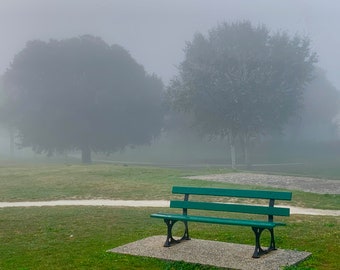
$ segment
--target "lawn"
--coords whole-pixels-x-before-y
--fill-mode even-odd
[[[147,208],[111,207],[60,207],[0,208],[0,269],[153,269],[216,269],[180,262],[175,263],[156,259],[108,253],[107,250],[130,242],[154,235],[165,234],[165,226],[163,222],[149,218],[149,214],[162,209]],[[171,186],[176,185],[193,185],[223,187],[232,187],[236,185],[185,179],[181,176],[210,173],[227,172],[223,170],[184,170],[144,167],[118,166],[100,164],[87,166],[79,165],[16,165],[0,167],[0,201],[12,201],[101,198],[112,199],[169,199]],[[340,249],[340,217],[322,217],[298,215],[293,215],[286,220],[289,226],[277,228],[277,247],[288,249],[305,250],[313,253],[311,258],[290,269],[337,269],[340,262],[338,256]],[[253,233],[249,228],[203,224],[192,224],[192,237],[212,240],[225,241],[253,245]],[[318,207],[324,205],[331,209],[339,209],[339,195],[318,195],[295,191],[292,203],[309,207]]]

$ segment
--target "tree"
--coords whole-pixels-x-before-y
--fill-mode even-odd
[[[168,89],[168,97],[173,108],[192,114],[195,123],[199,130],[207,134],[215,136],[228,137],[231,149],[232,165],[235,168],[235,143],[237,139],[241,140],[246,147],[250,138],[268,130],[281,128],[299,108],[305,84],[310,80],[313,65],[316,61],[316,55],[310,51],[309,39],[297,36],[291,37],[285,32],[270,34],[265,26],[253,27],[249,21],[230,24],[224,23],[211,30],[207,36],[196,34],[192,42],[187,43],[185,50],[185,58],[179,67],[179,74],[172,80]]]
[[[9,132],[9,144],[10,154],[13,158],[14,154],[14,145],[15,147],[14,138],[14,129],[12,124],[7,114],[7,111],[4,110],[5,99],[3,81],[3,76],[0,76],[0,123],[2,123],[1,129],[3,128]]]
[[[35,41],[28,42],[25,48],[20,53],[16,55],[10,67],[4,74],[4,82],[7,99],[5,108],[10,116],[7,120],[12,122],[18,131],[22,147],[31,146],[35,152],[44,152],[51,154],[57,151],[74,150],[82,150],[82,162],[91,162],[91,151],[108,153],[122,149],[128,145],[136,145],[148,143],[159,134],[162,122],[161,103],[161,91],[163,87],[162,81],[154,75],[148,75],[142,66],[137,63],[126,50],[117,45],[110,46],[99,38],[87,35],[81,37],[62,40],[50,40],[49,42]]]
[[[339,107],[340,95],[338,91],[327,78],[325,71],[320,68],[315,68],[313,75],[313,80],[306,86],[306,90],[303,97],[304,102],[303,106],[300,110],[299,117],[292,120],[285,129],[285,134],[297,140],[322,141],[334,140],[337,136],[337,127],[336,118],[339,114]]]

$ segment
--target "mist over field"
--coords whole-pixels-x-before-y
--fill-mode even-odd
[[[123,133],[113,137],[113,130],[106,129],[100,134],[95,132],[79,119],[89,117],[80,105],[76,122],[80,125],[79,132],[97,138],[95,142],[78,134],[67,138],[71,143],[65,144],[66,139],[51,138],[51,134],[66,134],[61,125],[55,133],[52,126],[39,133],[39,139],[32,140],[34,125],[23,142],[24,149],[19,149],[20,135],[12,141],[7,125],[3,125],[0,131],[0,142],[1,158],[16,157],[43,157],[50,154],[67,160],[74,157],[88,159],[85,144],[91,145],[94,160],[110,159],[115,161],[128,162],[216,164],[230,164],[233,159],[230,155],[231,145],[226,136],[202,133],[192,128],[191,119],[174,114],[169,115],[167,106],[161,100],[168,88],[174,88],[171,82],[180,75],[181,65],[189,58],[188,44],[194,44],[198,33],[208,41],[210,32],[220,25],[248,21],[254,28],[265,26],[273,37],[277,33],[286,33],[293,40],[295,36],[310,39],[310,52],[315,52],[317,59],[311,81],[307,82],[298,112],[285,123],[280,131],[270,132],[254,129],[254,135],[249,136],[249,154],[245,152],[241,141],[236,142],[236,162],[245,165],[248,154],[252,164],[277,163],[302,163],[312,160],[326,160],[337,161],[340,151],[339,117],[340,57],[337,52],[340,45],[340,38],[338,34],[340,3],[335,0],[325,2],[320,0],[306,1],[275,1],[265,0],[245,1],[227,0],[198,1],[192,0],[183,1],[177,0],[168,1],[146,0],[142,1],[124,0],[99,1],[81,0],[70,1],[16,0],[2,0],[0,6],[0,30],[3,36],[0,46],[0,75],[7,74],[7,79],[22,67],[19,52],[30,57],[29,49],[41,46],[52,51],[43,57],[37,52],[39,61],[45,60],[59,48],[69,43],[81,41],[112,49],[112,54],[100,55],[103,59],[116,59],[117,55],[125,59],[120,62],[120,68],[128,62],[132,71],[116,77],[123,80],[115,85],[123,85],[126,89],[139,88],[146,92],[138,96],[133,91],[121,100],[109,104],[108,91],[102,84],[104,75],[117,67],[105,67],[100,72],[95,63],[96,57],[87,61],[93,63],[93,69],[99,72],[95,77],[85,76],[91,72],[88,68],[67,78],[75,77],[78,89],[92,88],[102,88],[91,101],[83,100],[84,107],[98,106],[96,114],[90,114],[98,131],[110,121],[117,123],[115,127]],[[55,69],[54,74],[72,74],[64,68],[52,65],[48,68],[37,69],[37,73]],[[49,81],[56,92],[64,87],[62,79],[56,77]],[[144,101],[148,97],[147,110],[136,105],[126,106],[124,102]],[[61,106],[77,106],[69,95],[62,100]],[[117,115],[105,121],[99,121],[104,110],[107,115]],[[50,141],[41,143],[42,134],[47,130]],[[166,121],[161,126],[160,119],[163,112]],[[22,78],[15,78],[23,84],[29,84]],[[262,118],[275,113],[269,110]],[[33,109],[38,107],[33,101],[30,105]],[[64,116],[57,121],[65,124]],[[112,107],[118,108],[120,103],[121,108],[111,112]],[[28,41],[39,41],[28,46]],[[6,101],[1,94],[1,105]],[[127,128],[124,123],[134,123]],[[58,62],[52,58],[46,62]],[[77,66],[78,71],[86,65]],[[53,96],[51,104],[58,99]],[[33,124],[38,126],[42,119]],[[1,88],[7,90],[2,82]],[[70,130],[71,122],[66,125]],[[30,104],[26,99],[23,104]],[[151,104],[156,106],[151,111]],[[28,133],[26,125],[24,131]]]

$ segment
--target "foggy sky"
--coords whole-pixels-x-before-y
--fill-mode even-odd
[[[44,40],[69,38],[85,34],[89,34],[101,37],[109,44],[119,44],[126,48],[137,61],[145,67],[148,72],[155,73],[162,78],[166,84],[176,72],[176,66],[182,61],[185,42],[191,40],[195,32],[205,33],[220,22],[231,22],[243,20],[249,20],[254,24],[264,24],[271,30],[286,30],[291,34],[307,35],[311,38],[313,48],[319,55],[319,66],[326,70],[329,79],[340,91],[340,55],[338,51],[340,47],[340,0],[334,0],[0,0],[0,31],[1,35],[0,50],[0,75],[4,72],[9,65],[15,54],[24,48],[27,41],[34,39]]]

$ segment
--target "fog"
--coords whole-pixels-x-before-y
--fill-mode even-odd
[[[2,36],[0,47],[0,75],[7,68],[14,55],[24,48],[26,41],[34,39],[39,39],[43,40],[68,38],[88,34],[99,36],[110,44],[117,43],[126,48],[138,62],[144,65],[147,70],[160,76],[166,84],[176,72],[176,67],[182,59],[185,42],[191,40],[195,32],[206,32],[220,22],[232,22],[238,20],[249,20],[255,24],[264,24],[271,30],[286,30],[292,34],[296,33],[308,35],[312,41],[312,46],[319,56],[319,65],[326,70],[329,80],[340,90],[340,78],[337,73],[340,68],[340,56],[337,52],[340,45],[340,38],[338,31],[340,8],[340,2],[336,0],[287,0],[283,1],[261,0],[161,0],[101,0],[97,1],[87,0],[0,0],[0,32]]]
[[[323,69],[328,80],[339,90],[340,86],[340,78],[338,74],[340,69],[340,55],[338,51],[340,44],[340,38],[338,27],[340,20],[340,2],[336,0],[287,0],[283,1],[263,0],[142,0],[35,0],[0,0],[0,31],[2,38],[0,45],[0,74],[4,73],[9,66],[14,56],[25,47],[26,41],[38,39],[45,41],[52,39],[64,39],[88,34],[100,37],[109,44],[118,44],[127,49],[135,60],[144,66],[147,72],[157,74],[166,85],[177,72],[177,67],[184,57],[183,51],[186,41],[190,41],[196,32],[205,33],[219,23],[247,20],[251,21],[254,25],[263,24],[272,31],[283,30],[292,35],[296,34],[308,36],[311,40],[312,49],[318,54],[318,66]],[[199,149],[195,143],[191,149],[187,141],[200,143],[198,138],[193,139],[189,133],[187,140],[179,142],[177,137],[172,137],[170,142],[164,138],[156,143],[157,148],[151,150],[147,147],[134,150],[130,149],[123,154],[119,153],[117,159],[134,157],[136,161],[145,160],[146,152],[150,161],[159,160],[156,156],[160,152],[167,152],[168,156],[163,158],[165,162],[176,160],[181,161],[176,152],[186,146],[186,156],[182,154],[183,160],[192,156],[198,157],[203,151],[207,156],[200,158],[196,158],[196,162],[205,162],[208,158],[211,162],[223,160],[227,154],[225,149],[221,147],[225,142],[208,142]],[[2,131],[0,135],[6,142],[7,133]],[[176,149],[166,143],[174,143],[178,145]],[[7,146],[1,148],[3,153]]]

